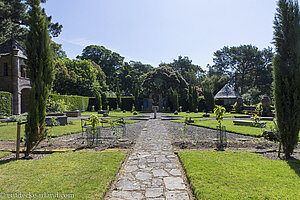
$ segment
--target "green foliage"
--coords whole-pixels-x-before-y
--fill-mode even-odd
[[[117,69],[121,67],[123,65],[124,57],[121,56],[117,53],[107,49],[103,46],[91,45],[84,48],[81,55],[81,56],[76,57],[82,60],[90,60],[94,62],[101,67],[107,78],[106,80],[111,89],[115,88],[114,85],[115,81],[115,77],[114,75]]]
[[[54,101],[63,100],[68,106],[70,111],[71,110],[77,110],[86,111],[88,108],[89,102],[89,98],[91,97],[86,97],[74,95],[66,95],[50,94],[50,96],[53,100]]]
[[[300,189],[299,176],[300,162],[299,160],[286,162],[281,160],[270,160],[256,154],[247,152],[216,152],[194,151],[180,151],[178,154],[185,170],[189,181],[194,192],[196,199],[253,199],[259,200],[274,199],[300,199]]]
[[[87,60],[79,60],[61,59],[56,61],[55,70],[55,79],[53,85],[53,90],[61,94],[68,94],[86,96],[94,96],[94,91],[99,89],[101,86],[105,86],[105,76],[99,65],[91,61]]]
[[[116,96],[117,109],[119,109],[121,106],[121,100],[122,102],[121,95],[119,85],[117,82]]]
[[[5,114],[7,114],[9,117],[12,113],[10,112],[12,111],[11,98],[12,94],[8,92],[0,91],[0,113]]]
[[[75,196],[65,199],[103,199],[120,168],[122,163],[126,157],[126,153],[122,152],[105,152],[82,152],[54,153],[42,159],[29,161],[25,160],[19,160],[14,162],[0,163],[0,169],[1,173],[0,182],[0,189],[3,194],[11,194],[11,191],[18,191],[18,193],[27,194],[44,194],[46,190],[48,194],[71,194]]]
[[[215,101],[214,96],[212,90],[209,86],[205,86],[203,89],[203,93],[204,95],[206,112],[212,112],[215,106]]]
[[[179,56],[177,60],[175,58],[172,63],[168,64],[163,63],[159,65],[161,66],[166,65],[170,66],[173,70],[179,72],[189,85],[199,85],[204,75],[204,71],[205,72],[200,66],[193,64],[192,65],[192,60],[188,60],[190,59],[186,56],[182,57],[183,56]]]
[[[51,99],[53,98],[48,98],[47,100],[46,111],[47,113],[51,113],[51,112],[55,113],[56,112],[61,113],[67,111],[68,111],[71,106],[64,101],[64,99],[59,99],[55,101]]]
[[[28,32],[28,28],[30,25],[30,19],[28,11],[29,5],[29,1],[15,0],[1,0],[0,3],[0,44],[11,38],[11,35],[14,34],[15,39],[21,44],[23,45],[26,39]],[[62,25],[55,23],[50,22],[52,18],[50,15],[47,19],[49,23],[48,29],[53,37],[57,37],[60,33],[62,29]],[[41,2],[43,3],[46,1],[44,0]]]
[[[28,115],[28,122],[26,125],[26,154],[24,155],[28,156],[32,149],[34,149],[42,140],[46,138],[47,134],[47,130],[45,127],[46,105],[49,93],[54,76],[53,75],[53,59],[52,55],[53,53],[50,46],[50,38],[48,30],[48,19],[42,11],[40,5],[40,0],[33,0],[29,2],[30,9],[29,12],[30,19],[29,20],[30,27],[26,42],[27,64],[29,67],[29,75],[31,82],[32,88],[30,92],[30,105]]]
[[[274,23],[274,41],[276,49],[276,55],[273,60],[274,74],[274,91],[276,111],[276,115],[280,137],[280,141],[282,144],[285,157],[288,159],[292,153],[298,142],[298,134],[300,126],[300,72],[300,53],[299,49],[300,39],[299,35],[300,33],[300,18],[298,1],[290,0],[279,0]]]
[[[171,67],[167,66],[162,66],[158,68],[157,67],[154,71],[150,71],[147,75],[143,83],[144,94],[146,95],[150,95],[151,93],[156,95],[161,94],[164,99],[168,96],[168,92],[170,88],[177,91],[179,95],[179,104],[183,104],[184,100],[185,101],[188,90],[188,85],[187,83],[182,76],[178,72],[173,70]],[[153,103],[157,103],[159,102],[155,102]],[[159,100],[154,100],[157,101]]]
[[[173,90],[171,87],[170,92],[169,99],[170,99],[172,107],[172,111],[175,111],[179,109],[179,99],[178,95],[179,97],[177,90]]]
[[[220,127],[222,126],[222,123],[224,115],[226,111],[226,109],[224,107],[220,106],[217,105],[214,109],[214,114],[216,115],[216,119]]]
[[[236,90],[242,95],[247,91],[252,88],[257,88],[261,94],[267,94],[269,97],[272,93],[270,89],[273,80],[272,77],[272,58],[274,54],[270,47],[262,50],[260,50],[256,47],[251,45],[241,45],[237,47],[228,47],[226,46],[219,50],[214,53],[214,63],[213,69],[220,75],[226,74],[230,76],[230,81],[236,86]]]

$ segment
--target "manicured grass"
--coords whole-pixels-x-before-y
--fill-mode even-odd
[[[300,199],[300,161],[279,161],[269,160],[257,154],[245,152],[217,152],[181,151],[178,154],[185,169],[192,188],[197,199],[227,199],[225,200],[235,199],[291,199],[295,200]]]
[[[198,118],[202,118],[204,114],[207,114],[203,112],[193,113],[195,112],[189,113],[183,112],[179,112],[178,115],[176,115],[172,114],[167,116],[171,116],[174,117],[172,116],[187,117]],[[235,116],[244,115],[242,114],[232,113],[226,112],[224,115],[225,118],[233,117]],[[209,113],[210,117],[215,117],[217,116],[213,113]]]
[[[0,151],[0,158],[2,158],[10,154],[9,152],[4,152]]]
[[[129,117],[144,116],[139,114],[137,115],[133,115],[133,113],[129,111],[126,111],[126,113],[121,112],[123,111],[119,112],[113,111],[109,111],[109,117]],[[87,112],[82,112],[81,115],[84,116],[89,116],[93,114],[95,114],[100,117],[104,116],[101,114],[99,114],[96,112],[85,111]]]
[[[51,135],[55,137],[57,136],[66,135],[77,133],[81,132],[81,124],[80,120],[72,120],[74,124],[70,124],[65,126],[56,126],[52,127],[51,131]],[[0,125],[0,140],[14,141],[16,139],[17,129],[17,123],[8,123],[8,125],[5,123],[1,124]],[[24,137],[25,135],[25,127],[26,126],[22,125],[21,130],[21,137]]]
[[[81,126],[81,120],[72,120],[74,124],[70,124],[65,126],[55,126],[51,128],[51,135],[52,137],[56,137],[64,135],[68,135],[76,133],[80,133],[82,131]],[[2,123],[1,125],[0,123],[0,140],[3,141],[12,141],[16,140],[17,128],[17,123],[8,123],[8,126],[6,123]],[[139,120],[125,120],[126,123],[130,124],[140,122]],[[25,135],[25,127],[26,126],[22,125],[21,132],[21,137],[24,137]],[[107,119],[108,121],[112,121],[114,119]],[[109,125],[105,123],[104,123],[103,125]]]
[[[29,192],[32,194],[56,194],[57,192],[60,194],[73,194],[75,199],[102,199],[118,171],[125,158],[126,154],[122,152],[74,152],[70,153],[56,153],[44,158],[40,160],[29,161],[21,160],[0,164],[0,191],[7,194],[12,193],[17,193],[28,194]]]

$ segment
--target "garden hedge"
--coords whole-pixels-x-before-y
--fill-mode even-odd
[[[11,105],[12,101],[11,103],[12,94],[8,92],[0,91],[0,113],[4,113],[10,115],[11,115],[12,107],[12,103]]]
[[[89,103],[89,99],[92,97],[88,97],[73,95],[66,95],[50,94],[50,97],[55,101],[60,99],[64,100],[67,104],[71,105],[70,111],[71,110],[77,110],[86,111],[88,109]]]

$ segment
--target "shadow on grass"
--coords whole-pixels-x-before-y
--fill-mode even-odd
[[[16,161],[15,157],[11,158],[8,158],[4,160],[0,160],[0,165],[1,165],[11,162]]]
[[[288,160],[287,163],[289,164],[290,168],[294,170],[300,178],[300,160],[293,159],[295,160]]]

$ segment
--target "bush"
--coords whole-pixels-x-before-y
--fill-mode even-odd
[[[60,99],[65,101],[68,106],[69,104],[69,110],[78,110],[85,111],[87,110],[89,105],[89,101],[90,97],[79,96],[75,95],[64,95],[50,94],[50,97],[55,101],[56,101]]]
[[[56,101],[51,98],[49,98],[47,99],[46,112],[50,113],[48,112],[61,112],[68,111],[71,106],[68,104],[62,99],[60,99],[56,100]]]
[[[2,91],[0,91],[0,113],[1,113],[5,114],[4,113],[8,115],[11,115],[12,114],[11,110],[12,112],[11,97],[11,93]]]

